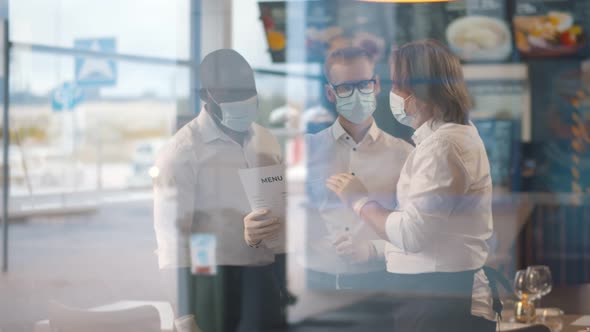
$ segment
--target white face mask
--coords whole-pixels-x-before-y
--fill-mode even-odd
[[[404,98],[390,91],[390,108],[393,115],[398,122],[403,125],[407,126],[412,127],[412,125],[415,121],[415,117],[408,115],[405,111],[405,103],[407,99],[411,97],[411,95],[404,99]]]
[[[219,119],[222,125],[236,132],[247,132],[257,116],[258,106],[258,100],[256,95],[246,100],[236,102],[218,103],[211,97],[221,110],[223,119]]]
[[[338,97],[334,92],[336,99],[336,109],[338,113],[351,122],[357,124],[361,124],[373,114],[376,108],[376,101],[374,93],[366,94],[360,93],[356,88],[354,92],[350,97]]]

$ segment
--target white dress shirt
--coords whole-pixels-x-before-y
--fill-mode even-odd
[[[366,264],[350,264],[340,257],[331,243],[342,234],[349,234],[353,240],[362,243],[372,242],[380,255],[382,256],[385,243],[367,224],[363,222],[349,209],[342,204],[336,195],[326,188],[326,180],[333,175],[345,172],[359,177],[369,190],[372,199],[391,209],[395,208],[395,190],[402,167],[413,146],[382,131],[374,122],[363,139],[358,144],[345,131],[337,119],[332,126],[314,135],[306,135],[306,146],[308,153],[308,174],[306,183],[309,203],[312,207],[307,213],[307,268],[318,271],[332,274],[347,273],[352,274],[383,270],[384,266],[383,260]]]
[[[484,265],[488,254],[487,240],[491,237],[493,229],[492,210],[492,185],[489,163],[485,148],[476,128],[472,125],[461,125],[450,123],[440,125],[429,121],[416,130],[413,137],[416,147],[407,160],[403,168],[397,188],[399,205],[389,216],[386,223],[386,231],[390,242],[385,249],[388,271],[393,273],[410,274],[437,272],[455,272],[478,269]],[[494,320],[492,309],[491,293],[485,273],[481,270],[475,274],[473,293],[472,314]]]
[[[178,131],[172,139],[159,153],[156,164],[159,173],[154,182],[154,224],[158,246],[159,268],[185,267],[190,266],[190,233],[213,233],[216,237],[216,265],[248,266],[268,264],[274,262],[274,255],[267,247],[252,248],[245,244],[243,219],[251,210],[240,180],[238,170],[242,168],[260,167],[281,163],[281,149],[275,137],[266,129],[253,123],[242,146],[231,139],[220,130],[206,110],[202,109],[197,117]]]

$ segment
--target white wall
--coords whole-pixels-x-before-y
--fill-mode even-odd
[[[232,0],[201,0],[201,58],[214,50],[222,48],[232,48]]]

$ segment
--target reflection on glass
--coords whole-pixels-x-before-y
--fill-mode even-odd
[[[531,292],[527,283],[526,270],[520,270],[516,272],[513,284],[514,291],[517,296],[521,301],[516,303],[516,319],[521,322],[530,323],[534,317],[535,311],[534,305],[533,301],[536,293]]]
[[[549,267],[545,266],[529,266],[526,270],[525,276],[527,285],[530,291],[536,295],[536,300],[537,298],[540,302],[540,298],[550,293],[552,289],[552,276]]]

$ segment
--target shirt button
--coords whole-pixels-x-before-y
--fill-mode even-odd
[[[347,135],[346,139],[349,140],[350,139]]]
[[[351,175],[355,176],[355,172],[351,172]]]
[[[347,227],[346,226],[345,231],[349,231],[349,227]]]
[[[353,147],[353,151],[356,151],[358,149],[354,148]]]

